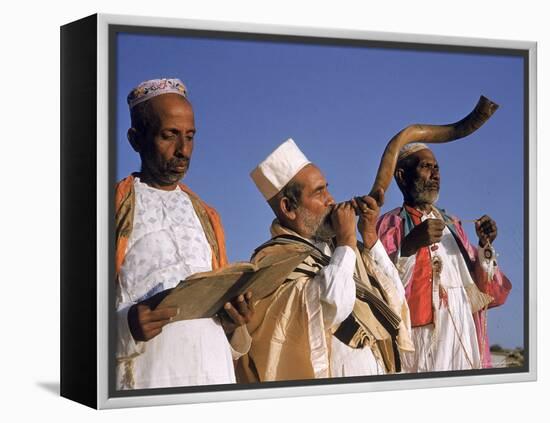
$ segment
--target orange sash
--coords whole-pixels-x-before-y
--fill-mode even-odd
[[[422,247],[417,251],[415,264],[412,277],[406,289],[406,296],[409,307],[412,327],[424,326],[433,322],[432,291],[433,287],[431,255],[428,247]],[[422,213],[411,207],[404,205],[415,226],[421,223]]]

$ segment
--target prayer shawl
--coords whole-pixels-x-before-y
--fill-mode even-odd
[[[486,323],[487,316],[485,307],[476,306],[476,302],[492,308],[504,304],[511,289],[511,283],[498,267],[492,280],[488,281],[487,274],[479,263],[477,247],[471,244],[459,220],[449,215],[442,209],[436,209],[443,219],[455,239],[477,288],[474,293],[470,288],[467,292],[473,307],[473,315],[481,357],[482,367],[487,368],[491,367],[491,361]],[[432,272],[428,246],[417,251],[415,266],[411,280],[406,287],[406,294],[410,309],[412,326],[419,326],[431,323],[433,317],[432,306]],[[405,207],[401,207],[384,214],[379,220],[377,225],[378,235],[388,254],[395,264],[400,254],[401,242],[415,226],[416,217]],[[492,298],[486,300],[486,294]]]
[[[116,242],[115,265],[117,276],[125,258],[128,242],[133,227],[133,223],[135,204],[134,177],[131,175],[117,183],[115,190],[115,212]],[[224,233],[220,218],[218,214],[214,209],[207,205],[183,183],[178,183],[179,188],[188,194],[194,209],[200,221],[207,240],[212,250],[212,270],[225,266],[227,262]]]
[[[410,327],[408,309],[405,301],[400,301],[393,282],[381,272],[373,271],[376,267],[367,253],[360,252],[362,245],[356,251],[356,287],[359,299],[363,294],[369,296],[371,301],[382,303],[377,306],[357,299],[352,314],[336,328],[325,328],[318,290],[306,290],[305,287],[330,258],[326,256],[308,241],[274,221],[271,230],[274,238],[258,248],[252,258],[252,262],[258,262],[271,254],[275,254],[288,243],[296,242],[311,247],[312,252],[275,292],[255,304],[255,315],[247,327],[253,339],[249,354],[240,359],[237,368],[237,382],[247,382],[306,379],[331,377],[330,360],[331,338],[335,336],[351,348],[370,348],[378,362],[390,373],[400,371],[400,350],[410,351],[414,348],[408,332]],[[380,312],[390,315],[390,319],[381,317]]]

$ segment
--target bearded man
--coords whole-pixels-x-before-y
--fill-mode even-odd
[[[226,321],[210,318],[170,322],[179,312],[174,308],[155,309],[156,305],[182,280],[191,274],[219,268],[227,263],[223,228],[218,214],[180,181],[188,170],[196,133],[193,110],[188,100],[185,86],[179,79],[157,79],[143,82],[128,95],[132,126],[128,131],[128,140],[141,159],[141,172],[133,174],[118,183],[116,189],[116,306],[118,321],[116,381],[117,389],[136,389],[231,383],[235,382],[233,361],[248,350],[251,342],[244,325],[251,315],[250,296],[240,297],[224,306]]]
[[[416,372],[474,369],[491,366],[488,337],[486,327],[486,310],[504,303],[511,288],[510,282],[498,268],[492,243],[498,234],[496,224],[487,214],[476,221],[476,232],[479,239],[477,248],[469,242],[460,221],[435,206],[439,195],[440,181],[439,165],[433,153],[424,143],[414,143],[406,146],[400,151],[394,176],[404,198],[404,204],[382,216],[378,223],[378,234],[386,250],[397,266],[404,284],[411,317],[412,335],[416,351],[403,355],[404,371]]]
[[[328,190],[328,184],[320,169],[308,160],[291,138],[282,144],[251,173],[251,177],[276,215],[271,227],[272,239],[255,250],[252,261],[258,263],[270,256],[279,253],[289,246],[300,246],[307,250],[310,254],[275,292],[255,303],[255,313],[248,325],[253,341],[249,354],[241,359],[239,373],[242,381],[267,381],[381,374],[400,371],[400,349],[413,349],[408,334],[408,312],[403,289],[396,270],[377,238],[375,226],[380,207],[373,198],[367,196],[337,205]],[[357,227],[364,242],[358,243],[356,237]],[[357,225],[355,215],[357,211],[360,217]]]

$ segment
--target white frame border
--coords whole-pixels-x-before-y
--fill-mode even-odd
[[[537,42],[393,33],[311,27],[285,26],[232,22],[193,20],[152,17],[98,14],[97,27],[97,282],[97,408],[113,408],[271,398],[411,389],[533,381],[537,380],[537,287],[536,256],[537,198],[537,148],[536,131],[537,125],[536,68]],[[529,281],[523,281],[529,283],[529,372],[492,375],[481,375],[408,380],[367,382],[343,384],[287,387],[274,387],[258,389],[122,397],[108,398],[108,345],[109,243],[108,229],[109,197],[108,182],[109,146],[108,106],[109,102],[108,82],[109,68],[109,25],[120,25],[203,30],[348,39],[426,44],[442,44],[452,46],[500,48],[528,50],[529,54],[529,149]]]

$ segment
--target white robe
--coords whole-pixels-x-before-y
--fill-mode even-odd
[[[470,303],[465,289],[467,285],[474,284],[467,266],[454,237],[446,226],[441,240],[437,245],[437,249],[430,252],[432,256],[437,255],[441,258],[442,264],[441,274],[439,279],[434,276],[433,291],[434,324],[412,328],[412,338],[416,352],[403,354],[403,367],[405,372],[420,372],[473,369],[481,368],[481,362],[477,336]],[[398,267],[404,284],[407,286],[412,276],[415,262],[415,255],[408,257],[402,257],[398,259]],[[448,305],[439,300],[439,284],[443,287],[447,294],[448,300]],[[432,213],[422,216],[422,222],[428,218],[438,218]]]
[[[194,273],[211,270],[211,250],[188,195],[178,187],[173,191],[157,190],[142,183],[135,177],[135,206],[133,228],[128,244],[125,260],[120,271],[116,303],[118,319],[118,334],[116,351],[117,363],[116,389],[137,389],[231,383],[235,382],[233,360],[247,351],[251,343],[246,330],[236,330],[231,343],[241,351],[233,350],[218,320],[212,318],[180,321],[166,325],[159,335],[146,342],[135,342],[129,330],[127,318],[128,309],[134,304],[152,296],[158,292],[174,287],[181,280]]]
[[[323,312],[325,327],[331,327],[342,322],[351,313],[355,299],[355,283],[353,279],[356,257],[354,250],[349,247],[339,247],[333,252],[330,265],[324,268],[316,278],[321,286],[321,304]],[[346,377],[355,376],[378,375],[385,373],[383,364],[378,361],[369,347],[357,349],[350,347],[332,335],[331,340],[330,366],[332,377]],[[381,272],[389,276],[393,281],[401,301],[405,301],[404,289],[395,266],[388,256],[379,239],[368,253]],[[324,253],[330,256],[331,252],[326,244],[317,245]],[[327,297],[327,290],[322,288],[328,283],[334,287]],[[308,287],[314,287],[315,283],[310,283]]]

